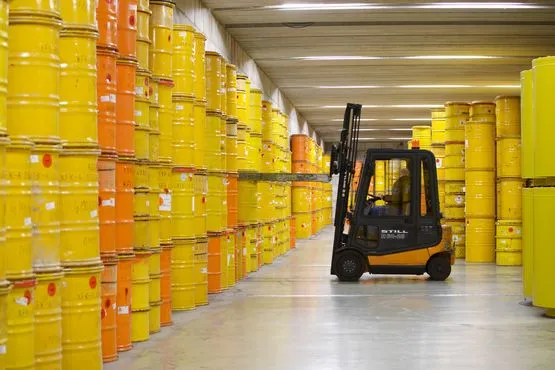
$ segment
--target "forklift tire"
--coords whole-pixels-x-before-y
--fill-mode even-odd
[[[335,259],[335,274],[341,282],[357,282],[364,273],[366,269],[362,258],[360,254],[355,251],[351,250],[347,250],[345,251],[339,252]]]
[[[449,276],[451,272],[451,266],[450,259],[446,256],[442,255],[438,255],[431,258],[427,265],[427,272],[430,277],[432,281],[442,281],[446,280]]]

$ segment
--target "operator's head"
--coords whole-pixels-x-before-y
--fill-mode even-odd
[[[405,167],[400,170],[400,177],[403,177],[407,176],[407,178],[410,174],[409,168]]]

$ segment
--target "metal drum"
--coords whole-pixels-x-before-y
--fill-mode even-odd
[[[491,263],[495,261],[495,218],[466,218],[466,261],[470,263]]]
[[[465,127],[466,132],[465,151],[465,166],[466,170],[494,170],[496,166],[495,123],[484,121],[479,122],[470,120],[467,123]]]
[[[33,200],[32,215],[34,234],[32,240],[33,251],[32,253],[34,271],[46,271],[60,269],[60,220],[61,216],[60,199],[60,179],[59,164],[60,146],[35,145],[31,151],[30,162],[30,177],[32,185]]]
[[[118,204],[115,208],[115,216],[116,220],[115,231],[115,247],[118,253],[129,253],[133,251],[134,241],[134,195],[135,173],[135,164],[133,160],[128,160],[120,159],[116,161],[116,185],[115,204]]]
[[[118,359],[117,340],[117,334],[116,330],[117,324],[117,286],[118,278],[117,274],[118,270],[118,260],[115,256],[111,258],[103,261],[104,267],[101,277],[101,306],[102,344],[102,351],[103,363],[112,362]]]
[[[195,238],[197,232],[194,221],[195,216],[194,214],[196,206],[194,187],[194,170],[183,168],[173,168],[171,187],[172,191],[171,210],[172,240]]]
[[[117,21],[118,13],[118,3],[111,0],[99,0],[96,12],[99,35],[97,46],[112,49],[113,50],[117,49],[118,43]]]
[[[221,256],[222,251],[221,242],[222,236],[225,233],[209,233],[208,236],[208,282],[208,293],[220,293],[222,290],[222,279]]]
[[[519,178],[521,175],[521,140],[518,138],[501,138],[497,140],[497,178]]]
[[[537,58],[533,62],[533,99],[534,120],[532,124],[535,129],[531,149],[534,155],[534,177],[550,177],[555,176],[555,172],[552,162],[553,155],[555,154],[553,144],[551,139],[555,133],[552,123],[555,116],[555,106],[551,98],[553,86],[555,82],[555,57],[550,57]],[[525,142],[525,150],[528,150],[526,146],[529,142]]]
[[[118,37],[117,47],[120,57],[134,60],[136,59],[137,39],[137,0],[119,0],[117,7],[117,39]]]
[[[247,135],[247,161],[248,169],[252,171],[259,172],[261,168],[262,156],[262,136],[249,132]]]
[[[93,0],[85,0],[78,2],[70,0],[60,0],[60,11],[64,24],[64,28],[72,28],[92,30],[96,30],[97,25],[96,14],[97,2]]]
[[[7,341],[5,344],[6,353],[5,358],[5,363],[6,369],[34,369],[36,364],[35,355],[35,319],[34,314],[36,302],[35,301],[35,291],[36,281],[33,279],[29,280],[21,280],[15,281],[11,287],[3,285],[0,289],[0,296],[4,297],[7,292],[7,303],[5,299],[6,315],[5,319],[7,332]]]
[[[522,199],[523,181],[517,177],[512,179],[500,179],[498,183],[499,189],[499,197],[498,202],[499,206],[498,219],[505,220],[522,220]]]
[[[466,217],[481,218],[495,218],[496,214],[496,208],[495,171],[467,171],[466,174],[466,209],[465,213]]]
[[[148,3],[145,8],[138,7],[137,14],[136,26],[137,30],[136,51],[136,56],[138,63],[140,69],[147,70],[149,69],[150,49],[151,45],[150,36],[150,19],[151,13],[148,9]]]
[[[208,189],[206,198],[207,230],[209,232],[221,232],[227,230],[227,204],[226,175],[222,173],[217,173],[209,172],[207,178]]]
[[[221,62],[222,56],[216,52],[208,51],[206,54],[206,90],[207,110],[210,111],[220,113],[222,112],[222,94],[221,87],[222,83]]]
[[[159,183],[158,187],[160,190],[158,202],[158,211],[160,218],[160,240],[161,244],[166,244],[171,243],[172,237],[172,197],[173,193],[172,188],[172,167],[169,165],[162,165],[158,167],[158,179]]]
[[[227,172],[237,172],[238,168],[237,167],[237,121],[228,119],[226,127],[225,149],[226,163],[226,168]]]
[[[98,161],[99,191],[99,226],[100,252],[102,256],[114,256],[116,253],[116,199],[117,195],[116,188],[116,156],[101,156]]]
[[[224,165],[225,157],[223,153],[225,152],[225,131],[222,133],[221,113],[212,111],[208,111],[206,120],[205,133],[204,137],[205,139],[205,155],[204,159],[206,168],[210,171],[222,171],[225,169]]]
[[[60,18],[60,1],[42,0],[37,1],[29,0],[12,0],[9,5],[10,16],[19,15],[30,15],[55,18]]]
[[[172,90],[174,85],[171,80],[158,80],[158,102],[159,106],[158,115],[158,122],[160,135],[159,140],[159,160],[165,163],[172,163],[173,149],[172,144],[174,111],[172,97]]]
[[[173,42],[172,38],[173,22],[173,18],[175,3],[168,1],[150,1],[150,9],[152,13],[150,25],[150,38],[152,41],[152,46],[150,50],[150,69],[155,77],[164,78],[172,78],[172,54]]]
[[[495,102],[484,101],[476,101],[471,103],[469,114],[471,120],[475,122],[491,122],[496,123],[496,118],[495,114],[496,110]]]
[[[195,63],[194,67],[195,79],[194,94],[196,99],[200,101],[206,101],[206,62],[205,49],[206,37],[201,33],[195,32],[194,36],[195,48]]]
[[[501,220],[496,223],[496,264],[502,266],[522,266],[522,225],[520,221],[509,221]]]
[[[227,223],[228,227],[233,228],[237,227],[238,223],[238,175],[229,173],[227,176]]]
[[[61,140],[65,147],[94,147],[98,146],[97,111],[97,97],[96,42],[98,35],[95,31],[71,30],[63,29],[60,34],[60,64],[61,68],[59,84],[60,106],[59,127]],[[94,0],[91,4],[97,4]]]
[[[195,286],[195,306],[208,305],[208,238],[201,238],[196,240],[194,252],[194,264]]]
[[[174,245],[168,244],[162,247],[160,262],[161,277],[160,286],[161,303],[160,310],[160,326],[169,326],[173,324],[172,317],[171,283],[171,258],[173,246]]]
[[[99,192],[99,178],[97,170],[97,161],[99,152],[93,150],[75,149],[73,150],[64,150],[60,156],[60,171],[61,241],[61,264],[74,266],[82,264],[89,265],[100,263],[98,206]]]
[[[230,64],[226,64],[226,100],[226,106],[227,114],[228,118],[237,118],[237,66]]]
[[[116,62],[118,53],[110,49],[99,49],[97,51],[97,94],[98,116],[97,131],[98,129],[98,143],[103,153],[116,153],[116,106],[117,84],[116,78],[117,72]]]
[[[186,240],[174,241],[174,248],[172,251],[171,270],[172,288],[172,299],[173,309],[181,311],[186,310],[191,310],[195,308],[196,284],[194,264],[196,241],[195,239],[190,239]]]
[[[133,157],[135,154],[135,118],[134,111],[135,103],[136,63],[128,60],[119,59],[117,62],[117,85],[116,126],[116,147],[118,155],[122,156]]]
[[[174,105],[173,134],[173,139],[172,143],[173,149],[173,163],[177,166],[190,168],[194,168],[195,144],[195,135],[194,105],[194,101],[192,97],[175,97],[173,101]]]
[[[173,28],[173,48],[172,71],[173,78],[175,83],[175,87],[173,92],[174,96],[187,97],[194,97],[195,93],[195,31],[193,26],[181,24],[175,24]]]
[[[201,238],[206,237],[207,233],[207,203],[208,181],[206,173],[197,173],[194,177],[194,186],[195,208],[194,212],[195,224],[196,235]]]
[[[412,126],[412,137],[413,141],[418,140],[421,149],[430,150],[432,142],[432,128],[429,126]]]
[[[501,138],[520,138],[521,134],[521,103],[520,96],[499,96],[495,98],[496,106],[496,137]]]
[[[226,59],[222,57],[220,60],[221,64],[220,70],[221,76],[221,80],[220,78],[221,84],[221,96],[220,94],[221,103],[220,103],[222,114],[226,119],[227,117],[227,78],[226,74],[227,72],[227,64]]]
[[[129,253],[118,255],[117,274],[117,294],[116,301],[117,311],[116,324],[117,328],[116,332],[117,336],[117,347],[119,352],[130,350],[132,348],[131,337],[131,304],[132,276],[133,261],[135,256]]]
[[[522,274],[523,278],[523,291],[524,297],[529,298],[533,296],[533,282],[534,276],[533,272],[534,264],[533,250],[534,246],[534,196],[535,188],[523,188],[523,197],[522,201],[523,205],[522,216],[522,258],[523,270]]]
[[[238,220],[239,224],[245,225],[258,222],[259,218],[259,209],[260,195],[257,189],[257,182],[249,180],[239,180],[238,187],[238,197],[239,211]]]
[[[59,34],[61,25],[60,19],[50,18],[41,18],[29,16],[24,17],[12,16],[9,21],[8,33],[9,37],[7,108],[7,128],[11,138],[28,138],[38,142],[55,144],[59,142],[60,82]],[[36,117],[41,117],[40,124],[36,124]]]
[[[263,93],[261,89],[257,89],[253,88],[250,92],[249,101],[249,120],[247,125],[250,129],[251,133],[258,135],[262,135],[262,107]]]
[[[101,273],[103,269],[102,265],[87,267],[79,267],[65,268],[62,283],[62,328],[63,368],[83,368],[85,363],[87,369],[102,369],[101,326]]]

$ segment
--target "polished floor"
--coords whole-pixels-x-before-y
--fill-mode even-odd
[[[174,314],[175,325],[153,336],[149,342],[139,344],[130,352],[122,354],[118,362],[105,366],[109,370],[197,369],[232,370],[334,370],[353,369],[392,370],[499,369],[508,370],[555,369],[555,320],[544,318],[541,310],[521,305],[520,268],[498,268],[494,266],[457,264],[450,279],[444,283],[428,281],[425,277],[405,276],[364,276],[360,283],[339,283],[328,273],[333,228],[327,228],[319,236],[298,243],[298,248],[248,278],[226,293],[212,297],[210,306],[190,312]]]

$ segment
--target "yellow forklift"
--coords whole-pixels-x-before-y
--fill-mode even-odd
[[[335,230],[331,268],[331,274],[337,276],[340,281],[358,281],[365,272],[372,274],[409,274],[420,275],[427,273],[431,280],[442,281],[448,278],[455,260],[450,228],[441,225],[435,158],[432,152],[414,147],[410,150],[388,149],[369,149],[364,160],[353,205],[349,207],[349,195],[353,179],[358,146],[361,110],[363,106],[356,104],[347,104],[339,143],[333,146],[330,175],[339,175],[335,220]],[[390,168],[386,182],[376,168]],[[384,181],[390,185],[384,187]]]

